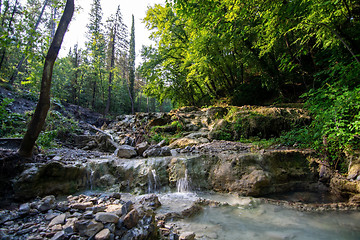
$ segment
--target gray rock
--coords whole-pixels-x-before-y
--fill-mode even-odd
[[[104,212],[100,212],[95,215],[95,220],[98,221],[105,223],[117,223],[119,221],[119,217],[116,214]]]
[[[62,240],[67,238],[65,237],[67,237],[65,232],[64,231],[60,231],[56,233],[51,239],[52,240]]]
[[[143,157],[149,157],[160,156],[161,151],[161,147],[157,145],[152,145],[154,146],[150,146],[145,152],[144,150]]]
[[[53,220],[49,223],[48,227],[52,227],[52,226],[60,224],[63,225],[65,223],[66,215],[67,214],[62,214],[60,215],[59,215],[52,219]]]
[[[104,229],[102,230],[98,233],[95,236],[95,240],[106,240],[110,238],[110,230],[108,229]]]
[[[149,148],[149,146],[148,142],[143,142],[139,144],[136,146],[136,148],[138,155],[142,156],[145,151]]]
[[[133,147],[129,145],[121,145],[117,150],[117,157],[121,158],[125,158],[130,159],[128,158],[136,157],[137,155],[136,149]]]
[[[179,238],[181,240],[194,240],[195,238],[195,233],[191,232],[184,232],[183,234],[182,232]]]
[[[82,203],[75,203],[71,205],[72,208],[81,210],[85,210],[86,208],[93,207],[93,203],[91,202],[86,202]]]
[[[89,237],[93,236],[97,233],[104,228],[104,225],[101,223],[94,220],[77,220],[79,221],[75,221],[74,225],[76,233],[77,232],[79,232],[80,235]]]
[[[22,204],[19,208],[19,214],[22,215],[26,215],[30,213],[30,204],[28,203],[24,203],[26,204]]]

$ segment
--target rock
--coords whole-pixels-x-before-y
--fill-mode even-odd
[[[65,223],[66,215],[67,214],[62,214],[60,215],[59,215],[52,219],[48,226],[48,227],[52,227],[52,226],[60,224],[61,225],[63,225]]]
[[[199,144],[200,142],[199,140],[185,137],[186,138],[181,138],[176,140],[169,145],[169,146],[171,149],[178,148],[184,148],[188,146],[191,146]]]
[[[80,235],[89,237],[93,236],[97,233],[104,228],[104,225],[101,223],[94,220],[78,220],[74,222],[75,231],[79,232]]]
[[[127,229],[131,229],[136,226],[139,220],[139,215],[137,210],[135,209],[131,210],[128,214],[127,213],[123,220],[124,222],[124,224]]]
[[[182,232],[179,238],[179,240],[194,240],[195,238],[195,233],[191,232],[184,232],[183,234]]]
[[[82,210],[85,210],[86,208],[93,207],[94,204],[91,202],[86,202],[82,203],[75,203],[71,205],[71,208]]]
[[[137,155],[136,149],[133,147],[129,145],[121,145],[117,150],[117,157],[121,158],[125,158],[129,159],[133,157],[136,157]]]
[[[346,178],[350,180],[352,179],[356,179],[360,174],[360,164],[353,164],[350,168],[348,172],[348,177]]]
[[[39,203],[36,208],[41,212],[44,212],[49,210],[54,207],[55,199],[55,197],[51,195],[52,196],[47,196],[42,199]]]
[[[181,212],[181,216],[188,218],[193,216],[197,214],[201,211],[202,211],[202,207],[195,203],[193,203],[190,207],[185,209]]]
[[[136,149],[139,156],[142,156],[145,151],[149,148],[149,143],[147,142],[143,142],[139,144],[136,146]]]
[[[121,199],[121,193],[117,192],[113,193],[109,196],[112,198],[119,199]]]
[[[95,235],[95,240],[106,240],[110,238],[110,230],[105,228]]]
[[[147,150],[143,152],[143,157],[151,157],[160,156],[161,152],[161,147],[157,145],[152,145],[154,146],[150,146]]]
[[[105,223],[117,223],[119,221],[119,217],[116,214],[104,212],[100,212],[95,215],[95,220],[98,221]]]
[[[106,174],[102,176],[101,176],[98,182],[97,183],[100,187],[104,187],[113,186],[115,184],[116,180],[114,176],[110,174]]]
[[[162,147],[160,152],[160,156],[171,156],[171,149],[169,147],[165,146],[163,147]]]
[[[20,215],[26,215],[30,213],[30,205],[29,203],[25,203],[21,205],[20,204],[19,210],[20,211],[18,211]]]
[[[144,206],[148,207],[154,210],[155,210],[161,206],[161,204],[157,196],[153,194],[152,195],[144,197],[140,200],[140,203]]]
[[[122,213],[122,215],[126,215],[127,214],[133,209],[133,205],[132,201],[127,201],[122,207],[121,209]]]
[[[51,239],[52,240],[63,240],[67,238],[65,237],[67,237],[65,232],[64,231],[60,231],[56,233]]]

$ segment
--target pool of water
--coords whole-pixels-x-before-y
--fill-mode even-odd
[[[302,212],[286,209],[280,206],[266,204],[252,205],[247,207],[239,206],[205,207],[199,215],[192,218],[173,222],[184,231],[191,231],[196,233],[197,239],[220,239],[224,240],[243,239],[304,239],[322,239],[326,240],[333,239],[360,239],[360,212],[334,212],[316,213]]]

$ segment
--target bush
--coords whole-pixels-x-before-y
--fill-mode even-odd
[[[24,127],[25,123],[25,119],[22,115],[15,113],[10,112],[8,108],[12,103],[15,100],[7,98],[3,98],[1,103],[0,106],[0,127],[1,125],[0,133],[0,137],[3,137],[10,136],[18,132],[20,128]]]

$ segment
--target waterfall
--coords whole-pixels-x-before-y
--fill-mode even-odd
[[[178,193],[182,193],[191,192],[191,190],[189,182],[188,173],[187,169],[185,170],[185,174],[184,178],[178,179],[177,182],[177,191]]]
[[[159,185],[158,187],[158,177],[156,173],[156,170],[154,169],[150,170],[149,169],[148,176],[148,193],[155,193],[158,189]]]

